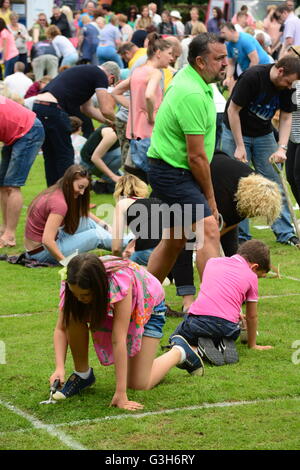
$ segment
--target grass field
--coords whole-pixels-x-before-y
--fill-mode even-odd
[[[259,330],[258,343],[275,346],[271,351],[253,351],[238,342],[239,364],[217,368],[206,366],[204,378],[192,377],[178,369],[172,370],[162,383],[151,392],[129,391],[129,398],[143,403],[145,407],[142,413],[131,413],[108,407],[114,391],[114,377],[113,368],[100,367],[91,345],[91,365],[94,369],[97,380],[94,386],[81,395],[55,405],[39,405],[49,396],[48,379],[54,369],[52,337],[57,315],[59,284],[58,268],[29,269],[1,261],[0,308],[0,343],[5,349],[0,366],[0,450],[23,449],[44,450],[48,449],[141,450],[299,449],[300,414],[299,407],[300,318],[299,314],[300,294],[299,251],[295,248],[276,244],[273,233],[269,230],[258,230],[253,227],[266,222],[256,219],[252,225],[252,235],[267,242],[271,248],[273,265],[280,265],[281,278],[259,279],[260,296],[259,307]],[[45,186],[42,157],[38,156],[23,192],[25,198],[24,206]],[[167,303],[174,308],[180,308],[180,299],[175,296],[175,286],[168,286],[166,290]],[[21,252],[26,208],[24,207],[18,231],[18,246],[8,253]],[[167,344],[168,337],[178,323],[178,319],[168,318],[162,344]],[[92,200],[97,204],[112,201],[111,196],[98,196],[93,193]],[[68,356],[67,373],[72,372],[72,363]]]

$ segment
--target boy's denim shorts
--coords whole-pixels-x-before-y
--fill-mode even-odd
[[[163,337],[163,331],[162,331],[166,320],[165,317],[166,308],[165,301],[162,301],[162,302],[153,308],[153,311],[149,320],[146,324],[144,328],[144,331],[143,336],[145,336],[159,339]]]
[[[222,318],[213,316],[199,315],[186,314],[183,321],[178,326],[170,337],[170,341],[174,335],[181,335],[193,346],[198,346],[198,337],[208,337],[217,343],[222,338],[226,337],[235,340],[240,336],[240,328],[238,322],[237,324]]]
[[[197,221],[206,218],[212,214],[207,201],[199,185],[192,175],[191,171],[181,168],[176,168],[168,164],[162,160],[149,158],[149,170],[148,174],[149,182],[153,190],[153,195],[161,200],[170,210],[170,214],[164,214],[163,219],[165,227],[174,227],[179,226],[184,227],[189,226]]]

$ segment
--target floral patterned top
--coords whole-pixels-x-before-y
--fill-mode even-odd
[[[154,307],[161,303],[164,299],[164,291],[160,282],[143,267],[129,260],[124,260],[111,256],[99,257],[104,264],[108,275],[109,287],[109,299],[107,315],[100,329],[92,332],[95,350],[102,365],[110,365],[114,363],[112,343],[111,339],[113,322],[114,304],[125,298],[128,293],[130,286],[132,286],[132,313],[127,335],[127,349],[129,357],[132,357],[140,351],[144,327],[150,318]],[[60,294],[60,308],[63,309],[64,300],[65,282],[62,282]]]

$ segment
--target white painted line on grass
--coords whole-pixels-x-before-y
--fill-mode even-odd
[[[32,424],[35,429],[42,430],[46,431],[49,435],[53,436],[60,440],[63,444],[70,448],[74,450],[88,450],[70,437],[62,431],[58,430],[55,425],[49,425],[45,424],[41,421],[27,413],[9,403],[5,402],[0,399],[0,405],[6,408],[10,411],[20,416]]]
[[[96,424],[102,422],[117,420],[124,420],[129,418],[140,419],[151,416],[156,416],[178,412],[195,411],[195,410],[219,408],[224,408],[253,405],[267,403],[272,403],[285,400],[295,400],[299,401],[300,397],[290,397],[281,397],[275,398],[244,401],[239,401],[215,403],[203,403],[205,404],[180,408],[176,408],[157,411],[150,412],[125,414],[111,416],[107,416],[102,418],[86,419],[70,422],[56,424],[42,425],[43,427],[39,426],[38,429],[42,429],[46,426],[54,436],[54,432],[58,432],[57,428],[64,427],[77,426],[89,424]],[[23,434],[31,431],[27,428],[26,428],[9,431],[0,432],[0,436],[5,435],[10,432],[17,433],[21,433]],[[16,412],[14,406],[12,411]],[[4,404],[3,403],[0,399],[0,404]],[[21,412],[23,417],[23,412]]]
[[[288,294],[274,295],[269,295],[261,296],[258,298],[262,299],[277,298],[282,297],[299,296],[300,294],[300,293],[286,293]]]
[[[87,424],[96,424],[100,422],[115,420],[121,420],[125,419],[130,418],[138,419],[150,416],[155,416],[167,414],[171,414],[177,412],[193,411],[198,410],[214,408],[221,408],[250,405],[260,404],[279,401],[286,400],[300,400],[300,397],[280,397],[278,398],[263,399],[244,401],[238,401],[215,403],[204,403],[201,405],[196,405],[187,407],[168,409],[158,411],[139,413],[125,414],[110,416],[102,417],[104,418],[87,419],[65,423],[60,423],[54,426],[58,427],[77,426]]]
[[[22,314],[16,314],[0,315],[0,319],[3,318],[8,318],[25,317],[37,315],[41,315],[49,313],[53,313],[55,311],[49,311],[45,312],[37,312]],[[287,294],[273,295],[260,296],[259,299],[279,298],[284,297],[299,296],[300,294],[300,293],[285,293]],[[291,279],[300,281],[300,279],[292,278]]]
[[[0,319],[3,318],[13,318],[24,317],[28,317],[36,315],[42,315],[50,313],[50,314],[53,313],[57,312],[54,310],[49,310],[51,311],[39,312],[26,313],[20,314],[14,314],[0,315]]]
[[[290,276],[283,276],[281,275],[282,278],[288,279],[300,282],[300,279],[298,278],[297,278]]]

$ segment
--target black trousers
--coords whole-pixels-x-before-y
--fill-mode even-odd
[[[286,174],[289,185],[290,184],[292,192],[299,206],[300,206],[300,144],[296,144],[290,141],[289,141],[288,145],[286,165]]]
[[[33,110],[44,126],[45,134],[45,140],[42,147],[44,158],[45,171],[47,184],[48,187],[56,183],[58,179],[62,177],[67,169],[74,163],[74,151],[71,140],[71,126],[69,118],[66,112],[61,109],[56,103],[42,104],[35,102],[33,106]]]

